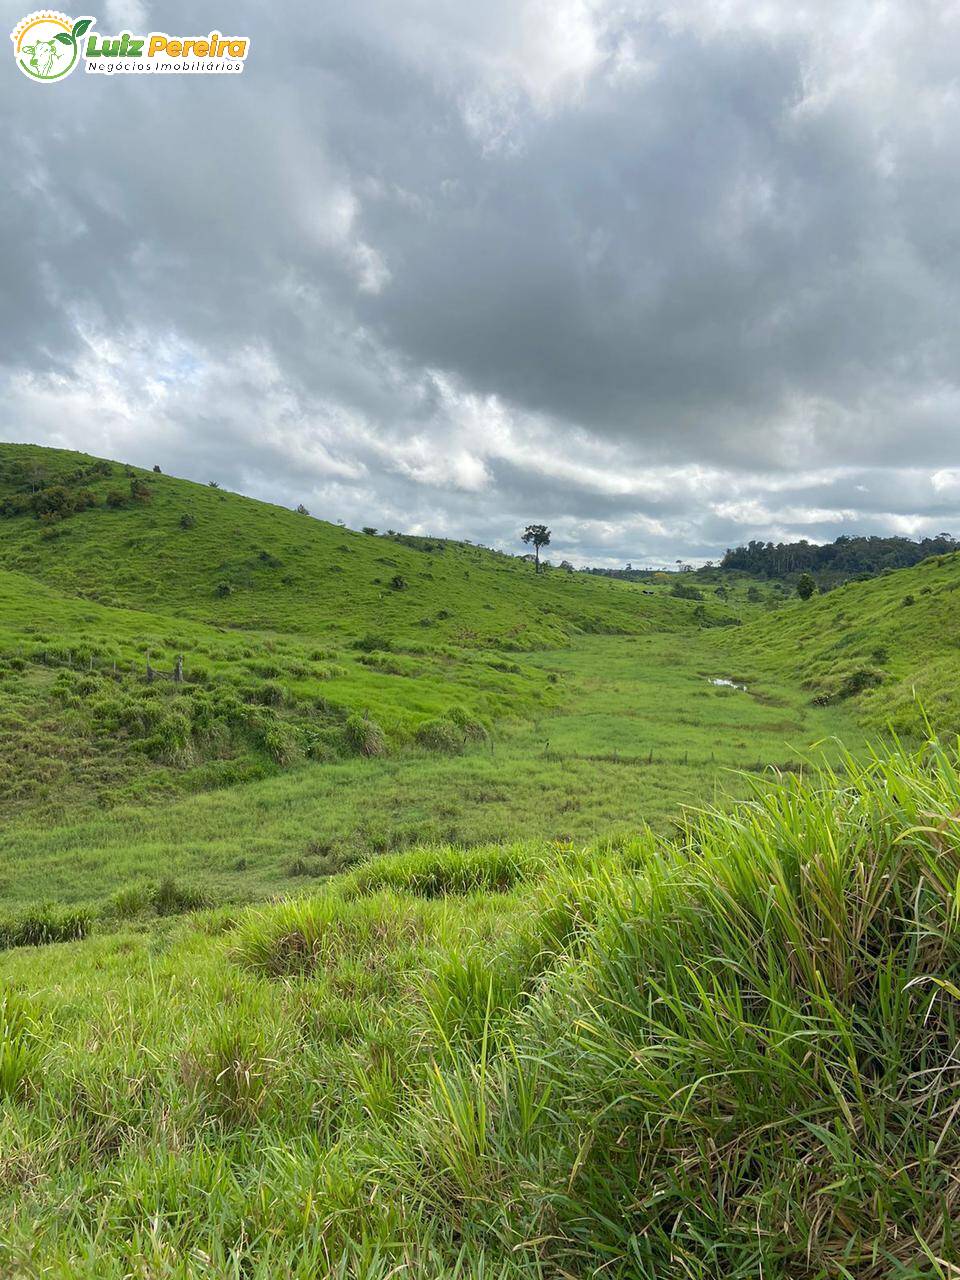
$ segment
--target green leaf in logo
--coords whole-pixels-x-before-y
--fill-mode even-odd
[[[73,38],[76,39],[83,35],[89,28],[92,24],[93,19],[89,18],[80,18],[74,25],[72,31]]]
[[[73,38],[70,34],[63,32],[59,32],[55,37],[56,40],[67,45],[71,45],[74,43]]]

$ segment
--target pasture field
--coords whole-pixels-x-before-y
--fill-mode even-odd
[[[959,1264],[955,1066],[960,1024],[959,556],[944,556],[801,603],[732,576],[721,594],[677,595],[677,580],[634,583],[548,569],[464,543],[344,529],[308,515],[82,455],[0,446],[0,1277],[142,1280],[394,1280],[609,1280],[948,1280]]]
[[[682,805],[743,793],[748,775],[773,767],[790,771],[820,753],[814,744],[841,736],[848,742],[861,741],[853,717],[841,707],[813,707],[800,691],[757,677],[709,632],[683,636],[583,637],[568,648],[531,656],[531,666],[557,676],[562,702],[550,709],[498,722],[486,739],[455,755],[414,746],[380,758],[359,757],[323,764],[307,761],[260,780],[151,805],[124,803],[102,813],[41,825],[22,819],[0,833],[0,905],[20,907],[44,898],[72,904],[98,902],[159,875],[172,877],[217,903],[305,891],[331,872],[375,855],[436,843],[467,846],[514,839],[517,832],[567,848],[597,837],[632,836],[646,824],[665,830]],[[746,692],[709,683],[730,673],[749,682]]]

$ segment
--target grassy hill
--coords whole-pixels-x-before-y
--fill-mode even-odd
[[[73,453],[8,444],[0,447],[0,681],[6,700],[0,723],[0,810],[66,808],[193,791],[267,775],[304,761],[378,756],[405,746],[453,755],[486,740],[494,723],[557,704],[556,675],[521,660],[525,652],[565,646],[572,637],[591,633],[638,635],[699,627],[692,603],[566,573],[537,573],[524,561],[444,540],[374,537],[208,487]],[[179,654],[183,656],[184,684],[169,684]],[[706,621],[729,619],[722,607],[712,606]],[[148,664],[159,675],[147,686]]]
[[[164,612],[210,625],[352,640],[372,632],[389,640],[440,643],[513,652],[552,647],[577,632],[636,634],[653,629],[671,629],[689,622],[691,606],[661,593],[649,597],[625,584],[557,571],[537,575],[526,561],[462,543],[430,538],[373,536],[217,489],[75,453],[21,445],[1,445],[0,454],[0,528],[0,566],[41,580],[65,594],[120,607]],[[94,505],[62,518],[57,510],[43,512],[44,495],[58,489],[91,494]],[[122,505],[108,506],[111,493]],[[30,507],[39,498],[39,517]]]
[[[960,576],[960,553],[931,557],[913,568],[895,571],[869,581],[855,582],[803,603],[798,602],[745,628],[740,637],[744,656],[768,668],[794,672],[812,698],[826,705],[850,701],[862,724],[873,730],[888,730],[914,736],[933,731],[948,736],[960,733]]]
[[[115,894],[146,894],[146,881],[174,880],[182,902],[240,900],[299,890],[357,859],[424,844],[511,841],[519,831],[566,846],[596,835],[631,835],[643,822],[666,826],[683,802],[706,796],[735,769],[794,768],[813,743],[839,731],[856,736],[842,709],[812,707],[800,689],[749,670],[749,692],[709,683],[742,668],[734,628],[709,625],[752,613],[744,603],[677,599],[666,580],[655,589],[556,571],[537,575],[528,563],[462,544],[371,536],[213,489],[82,455],[5,445],[0,460],[0,808],[10,820],[0,835],[0,907],[29,908],[42,898],[110,912]],[[146,679],[147,665],[167,676],[183,654],[185,683]],[[386,571],[400,572],[406,586],[390,588]]]
[[[60,451],[0,446],[0,1222],[0,1276],[172,1280],[294,1277],[687,1280],[940,1280],[958,1273],[954,1060],[960,1036],[960,773],[949,738],[960,726],[955,618],[960,556],[949,556],[804,602],[752,604],[739,581],[723,598],[677,599],[670,581],[643,584],[551,571],[465,544],[362,533],[177,479]],[[891,722],[911,742],[872,755],[863,738]]]

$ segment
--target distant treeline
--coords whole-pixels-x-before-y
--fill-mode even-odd
[[[722,570],[738,571],[773,579],[809,572],[815,576],[850,577],[879,574],[883,571],[910,567],[931,556],[957,551],[960,545],[949,533],[940,533],[936,537],[914,540],[899,536],[841,536],[831,543],[819,545],[802,540],[794,543],[774,543],[755,540],[726,552],[719,566]]]

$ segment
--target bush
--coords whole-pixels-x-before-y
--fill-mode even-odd
[[[214,594],[218,598],[224,598],[229,597],[232,593],[232,589],[229,583],[222,581],[216,585]]]
[[[436,718],[420,724],[415,734],[417,743],[430,750],[448,754],[459,754],[464,748],[464,735],[453,721],[445,718]]]
[[[353,642],[353,648],[362,652],[373,652],[377,651],[388,652],[393,648],[392,640],[385,634],[369,632]]]
[[[448,718],[464,735],[468,739],[476,741],[484,741],[488,736],[488,730],[482,721],[476,717],[467,709],[461,706],[454,706],[448,710]],[[548,678],[555,682],[557,678],[556,673],[549,673]]]
[[[40,491],[32,495],[29,500],[31,508],[39,519],[60,519],[95,506],[97,501],[95,494],[90,489],[73,489],[63,485],[57,485]]]
[[[127,495],[121,491],[115,489],[108,492],[106,498],[106,505],[110,508],[115,510],[125,507],[127,503]]]
[[[24,946],[38,946],[82,939],[90,932],[91,915],[86,910],[65,908],[50,904],[42,904],[5,919],[0,919],[0,949]]]
[[[189,530],[195,527],[196,523],[195,517],[187,512],[180,516],[179,527],[183,530]]]
[[[171,916],[202,909],[209,905],[206,895],[198,888],[178,883],[173,877],[167,876],[151,886],[148,892],[149,903],[158,916]]]
[[[883,681],[883,673],[869,668],[860,668],[845,676],[839,687],[837,696],[842,699],[854,696],[868,688],[879,686]]]
[[[382,729],[377,722],[364,715],[354,713],[348,717],[344,727],[344,736],[348,749],[357,754],[369,757],[375,757],[384,754],[386,747],[386,740]]]
[[[300,753],[300,745],[294,728],[280,720],[276,720],[265,728],[261,736],[260,743],[263,749],[280,765],[287,765],[293,762]]]
[[[468,850],[453,848],[418,850],[377,859],[354,870],[345,879],[343,889],[346,896],[360,896],[376,893],[383,889],[401,890],[426,899],[477,892],[506,892],[533,873],[543,859],[528,858],[515,848],[492,846]]]
[[[390,588],[396,591],[406,590],[408,587],[408,581],[402,576],[404,575],[398,573],[391,579],[389,584]]]

